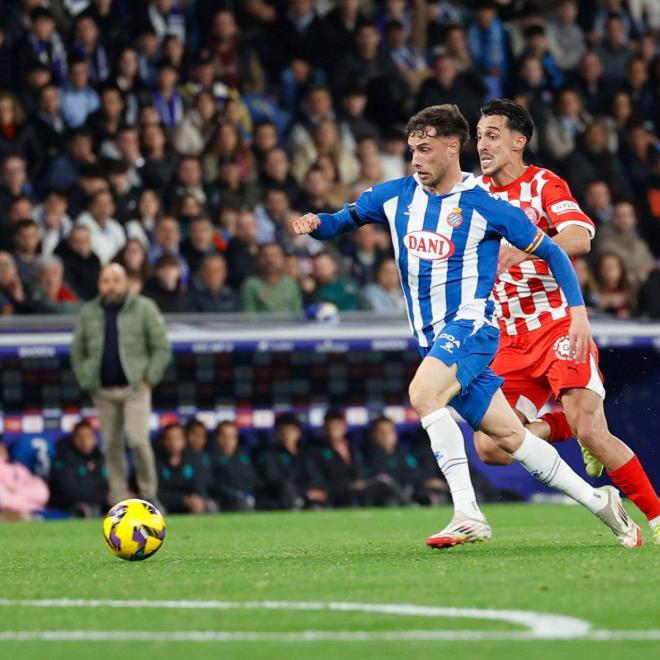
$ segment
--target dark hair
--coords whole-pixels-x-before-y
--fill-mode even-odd
[[[458,139],[462,148],[469,141],[469,125],[456,104],[443,104],[428,107],[418,112],[409,119],[406,128],[407,137],[414,135],[418,137],[454,137]],[[429,129],[435,129],[435,134],[430,134]]]
[[[333,421],[337,420],[341,421],[345,421],[344,415],[340,410],[331,408],[326,413],[324,419],[324,424],[328,423],[329,421]]]
[[[217,436],[225,427],[230,426],[237,428],[238,428],[237,423],[231,420],[223,420],[218,423],[215,430],[215,435]]]
[[[196,418],[192,418],[187,421],[184,427],[185,432],[187,433],[194,428],[200,427],[206,431],[206,427],[203,422]]]
[[[180,268],[181,265],[177,257],[172,254],[163,254],[156,260],[155,265],[155,269],[158,270],[164,268],[173,267]]]
[[[74,436],[80,429],[85,428],[89,429],[94,431],[93,427],[89,420],[85,419],[80,419],[74,426],[70,435]]]
[[[39,226],[34,220],[29,218],[24,218],[26,219],[21,219],[16,222],[13,226],[13,234],[16,235],[24,229],[29,228],[36,227],[38,230]]]
[[[529,142],[534,134],[534,124],[531,116],[527,110],[520,105],[506,98],[492,100],[484,104],[481,108],[481,116],[503,116],[507,118],[507,126],[510,130],[518,132],[525,136]]]
[[[388,417],[384,415],[380,415],[370,422],[368,434],[371,439],[375,433],[376,429],[382,424],[389,424],[395,426],[394,421]]]
[[[274,426],[276,430],[282,427],[287,426],[295,426],[301,430],[301,424],[295,414],[291,413],[283,413],[277,417]]]

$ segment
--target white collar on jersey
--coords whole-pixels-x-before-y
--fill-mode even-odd
[[[455,185],[449,192],[444,194],[443,196],[453,194],[475,188],[477,185],[476,179],[472,173],[466,172],[462,172],[462,180]],[[425,190],[416,172],[413,177],[417,184],[424,189],[424,191],[431,195],[433,194]]]

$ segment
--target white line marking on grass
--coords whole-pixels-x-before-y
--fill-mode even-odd
[[[432,642],[447,641],[469,641],[473,642],[494,641],[584,641],[605,642],[620,641],[660,641],[660,630],[619,631],[609,630],[596,630],[581,636],[556,638],[540,637],[528,632],[485,631],[473,630],[449,630],[445,631],[419,630],[389,632],[357,631],[306,631],[285,633],[275,632],[176,631],[166,632],[138,631],[50,630],[46,631],[10,631],[0,632],[0,642],[32,642],[36,641],[57,642],[187,642],[262,642],[289,643],[312,642],[375,642],[379,641],[399,642],[422,641]]]
[[[379,604],[335,602],[249,601],[186,601],[113,600],[75,599],[25,600],[6,600],[2,599],[0,606],[22,607],[69,608],[133,608],[215,610],[254,609],[316,611],[366,612],[404,616],[419,616],[447,618],[460,618],[501,621],[525,627],[532,636],[556,639],[577,637],[586,634],[591,628],[591,623],[572,617],[526,611],[424,606],[405,604]]]
[[[403,616],[474,619],[500,621],[524,627],[524,631],[450,630],[258,632],[248,631],[100,631],[94,630],[6,631],[0,632],[0,641],[106,641],[125,642],[134,641],[157,642],[295,642],[424,641],[495,641],[566,640],[580,639],[587,641],[660,641],[660,630],[593,630],[589,622],[573,617],[528,611],[424,606],[405,604],[381,604],[334,602],[250,601],[207,601],[59,599],[19,600],[0,599],[0,606],[34,608],[130,608],[212,610],[246,610],[250,609],[310,611],[365,612]]]

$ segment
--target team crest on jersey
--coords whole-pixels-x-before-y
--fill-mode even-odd
[[[530,206],[523,209],[525,213],[531,222],[535,225],[539,224],[540,217],[538,211],[534,208]]]
[[[404,245],[412,255],[424,260],[432,261],[448,259],[453,254],[455,247],[451,240],[439,233],[426,230],[418,230],[409,233],[404,236],[403,241]]]
[[[457,207],[450,212],[447,217],[447,223],[450,227],[455,228],[461,226],[463,222],[462,209]]]
[[[568,360],[572,359],[570,352],[570,340],[569,336],[563,336],[556,340],[553,346],[553,349],[557,358],[560,360]]]

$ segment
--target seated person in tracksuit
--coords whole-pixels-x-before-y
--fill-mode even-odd
[[[235,423],[230,421],[223,421],[218,426],[215,433],[214,442],[209,452],[210,462],[209,494],[221,510],[228,511],[244,511],[253,510],[255,506],[255,495],[257,476],[248,451],[240,446],[238,429]]]
[[[64,438],[58,443],[50,475],[50,496],[49,507],[62,510],[81,517],[99,516],[107,510],[108,484],[104,456],[98,445],[96,436],[92,427],[88,421],[82,419],[74,427],[71,436]]]
[[[156,444],[156,463],[158,479],[158,497],[168,513],[203,513],[211,509],[207,501],[205,473],[197,455],[187,446],[184,428],[178,423],[173,423],[166,426]]]
[[[358,506],[368,503],[361,456],[351,445],[346,436],[347,427],[342,412],[331,410],[325,415],[324,426],[324,437],[305,452],[305,467],[308,490],[316,504],[337,507]]]
[[[208,441],[208,436],[206,427],[199,419],[192,418],[185,424],[184,429],[187,445],[192,452],[196,455],[204,475],[205,482],[207,486],[210,478],[210,444]]]
[[[303,458],[304,450],[301,446],[302,429],[299,421],[293,413],[283,413],[275,421],[275,441],[264,447],[257,455],[256,462],[259,478],[257,505],[259,509],[299,509],[305,505],[307,497],[307,488]]]
[[[367,482],[371,483],[373,491],[372,496],[373,504],[381,506],[393,506],[410,504],[418,481],[418,466],[416,458],[403,446],[398,441],[397,431],[393,422],[388,417],[382,416],[374,420],[369,427],[369,437],[363,451],[364,461],[364,470]],[[380,484],[380,488],[375,487]]]

